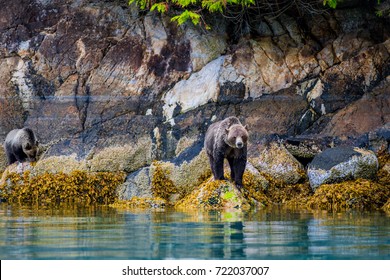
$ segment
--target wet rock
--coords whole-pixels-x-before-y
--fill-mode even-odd
[[[265,174],[270,177],[274,180],[282,184],[296,184],[305,177],[305,172],[302,164],[295,159],[282,144],[277,143],[273,142],[268,146],[263,149],[259,157],[250,159],[251,163],[263,174]]]
[[[373,152],[367,150],[351,147],[336,147],[328,149],[317,155],[309,165],[307,172],[310,184],[313,190],[317,189],[322,184],[336,183],[349,180],[361,178],[369,179],[374,177],[378,170],[378,160],[376,156]]]
[[[368,132],[368,138],[370,150],[374,151],[376,154],[385,152],[390,153],[390,123],[387,123],[375,131]]]
[[[251,102],[243,103],[238,107],[236,107],[239,111],[245,124],[247,123],[251,139],[259,140],[266,136],[274,134],[281,135],[294,135],[299,125],[299,121],[307,108],[307,103],[303,97],[298,95],[294,94],[295,90],[290,88],[271,95],[265,95]],[[288,106],[281,106],[281,104],[288,104]]]
[[[150,167],[145,167],[132,173],[127,176],[125,181],[122,185],[118,187],[117,191],[119,200],[129,200],[135,197],[142,198],[153,198],[152,190],[150,172]]]
[[[254,186],[255,186],[255,189],[260,190],[266,190],[269,186],[269,182],[248,160],[243,178],[244,182],[244,188],[250,188]]]

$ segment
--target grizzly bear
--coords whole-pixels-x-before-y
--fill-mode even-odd
[[[206,132],[204,146],[210,162],[212,172],[215,180],[224,180],[224,157],[228,160],[231,172],[231,178],[235,183],[238,189],[242,189],[242,180],[246,165],[247,159],[247,148],[248,132],[246,126],[244,127],[236,117],[229,117],[211,125]]]
[[[8,159],[8,164],[11,164],[17,161],[21,163],[25,162],[26,160],[30,162],[35,161],[37,156],[38,148],[38,142],[36,137],[33,131],[29,128],[23,128],[21,129],[15,129],[9,132],[6,137],[4,144],[4,148]]]

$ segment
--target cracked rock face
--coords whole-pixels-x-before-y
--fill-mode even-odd
[[[388,144],[388,140],[379,140],[385,133],[372,133],[376,131],[388,130],[389,116],[389,58],[390,44],[387,19],[378,18],[366,11],[352,8],[313,18],[307,16],[298,22],[295,18],[285,15],[275,19],[266,18],[255,26],[256,36],[244,38],[234,45],[228,41],[230,29],[221,21],[209,33],[189,25],[178,27],[167,18],[151,14],[140,16],[135,6],[121,5],[114,1],[5,0],[0,11],[0,141],[12,128],[28,126],[35,130],[41,143],[46,143],[48,148],[43,157],[69,156],[78,161],[94,162],[93,168],[109,169],[118,166],[130,173],[149,166],[153,160],[171,162],[176,159],[178,150],[186,150],[180,156],[182,161],[194,159],[200,152],[199,146],[209,125],[228,116],[235,115],[248,125],[250,134],[249,152],[273,137],[327,138],[336,143],[360,141],[359,144],[369,146],[371,142]],[[110,151],[123,153],[117,163],[97,166],[103,154],[116,155]],[[182,148],[183,142],[194,143]],[[146,143],[147,148],[139,147],[140,143]],[[146,151],[144,156],[134,151]],[[259,156],[254,152],[251,157]]]

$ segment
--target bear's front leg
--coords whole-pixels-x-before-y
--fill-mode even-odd
[[[216,153],[214,156],[214,172],[215,170],[214,179],[217,180],[225,180],[224,175],[223,165],[224,161],[224,155],[219,153]]]
[[[228,157],[227,160],[228,160],[231,172],[231,180],[235,181],[235,177],[234,162],[234,158],[232,157]]]
[[[245,156],[241,157],[234,160],[234,172],[235,174],[234,181],[238,189],[241,189],[243,186],[242,179],[243,181],[243,176],[246,166],[246,164],[247,160]]]

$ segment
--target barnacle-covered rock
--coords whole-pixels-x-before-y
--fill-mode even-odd
[[[73,154],[68,156],[52,156],[38,160],[32,171],[32,175],[40,175],[46,173],[53,173],[51,174],[60,173],[70,173],[74,171],[89,171],[85,160],[78,161],[76,154]]]
[[[152,142],[150,138],[141,138],[137,143],[133,144],[128,144],[120,146],[113,146],[107,147],[101,150],[92,156],[92,158],[88,161],[91,171],[106,171],[111,172],[120,171],[124,171],[129,173],[137,170],[147,165],[151,164],[152,160]]]
[[[259,157],[250,159],[251,163],[262,173],[270,177],[281,184],[296,184],[301,180],[305,178],[305,172],[302,164],[295,159],[282,144],[277,143],[273,142],[262,151]]]
[[[330,148],[317,155],[309,165],[307,172],[311,187],[315,190],[319,186],[323,184],[335,183],[354,179],[363,178],[369,179],[374,177],[377,173],[379,164],[376,156],[373,152],[359,148],[349,147],[337,147],[333,148]]]

